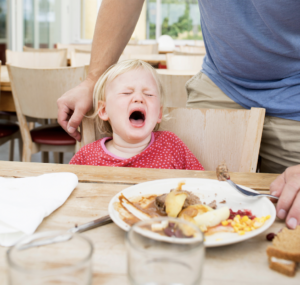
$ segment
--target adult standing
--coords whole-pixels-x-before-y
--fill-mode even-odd
[[[300,163],[300,0],[274,0],[270,1],[252,0],[247,1],[233,0],[199,0],[202,30],[207,53],[203,66],[203,70],[187,83],[188,99],[187,106],[191,107],[212,108],[231,108],[235,109],[255,107],[262,107],[267,109],[260,154],[262,158],[262,171],[280,173],[288,167]],[[143,5],[143,0],[103,0],[98,16],[94,35],[90,68],[87,79],[77,87],[64,94],[58,101],[58,121],[67,132],[80,141],[80,133],[76,130],[83,117],[92,107],[92,100],[93,88],[97,80],[106,69],[117,61],[132,34]],[[300,213],[292,205],[296,204],[300,209],[300,179],[298,175],[299,167],[292,167],[294,175],[285,175],[283,180],[275,182],[275,186],[280,184],[281,190],[275,192],[285,198],[280,198],[278,205],[286,209],[276,209],[280,218],[287,218],[288,225],[293,228],[296,224],[300,224]],[[283,185],[290,185],[289,181],[293,181],[294,195],[287,197],[281,193],[289,193]],[[284,203],[282,199],[288,199],[288,203]]]

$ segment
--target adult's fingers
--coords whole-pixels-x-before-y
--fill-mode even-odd
[[[270,187],[270,191],[271,195],[273,195],[279,197],[281,194],[283,190],[286,183],[285,178],[285,172],[280,175],[271,183]]]
[[[72,136],[79,141],[81,140],[81,135],[78,130],[77,130],[85,114],[85,111],[81,108],[76,107],[74,111],[69,120],[67,128],[68,133]]]
[[[281,219],[285,219],[297,196],[300,190],[300,175],[296,174],[292,175],[294,176],[289,177],[288,181],[287,179],[283,190],[278,201],[277,206],[277,216]]]
[[[286,223],[289,228],[294,229],[298,226],[296,225],[300,225],[300,193],[299,191],[290,210],[288,214],[286,219]]]
[[[58,101],[57,100],[58,110],[58,119],[57,117],[58,122],[63,128],[66,132],[67,130],[68,122],[70,117],[70,113],[73,112],[64,104],[63,104]]]

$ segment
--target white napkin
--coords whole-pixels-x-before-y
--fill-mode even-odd
[[[23,236],[33,234],[44,218],[52,213],[52,212],[63,204],[78,184],[78,179],[76,175],[72,173],[51,173],[35,177],[21,178],[4,178],[0,177],[0,245],[5,246],[12,246]]]

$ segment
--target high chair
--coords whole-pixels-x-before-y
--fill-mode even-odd
[[[259,108],[251,108],[251,110],[206,109],[186,108],[168,108],[169,120],[165,120],[160,126],[160,130],[166,130],[175,133],[187,146],[190,149],[206,170],[215,171],[217,166],[222,162],[226,163],[230,172],[256,172],[259,151],[263,127],[265,113],[265,109]],[[96,128],[93,120],[84,118],[82,122],[82,138],[81,147],[103,137]]]

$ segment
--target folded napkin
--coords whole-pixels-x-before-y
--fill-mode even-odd
[[[9,246],[13,245],[21,238],[25,235],[33,234],[44,218],[50,214],[64,203],[77,185],[78,183],[78,179],[76,175],[72,173],[52,173],[50,174],[45,174],[37,177],[19,178],[4,178],[0,177],[0,245],[5,246]]]

